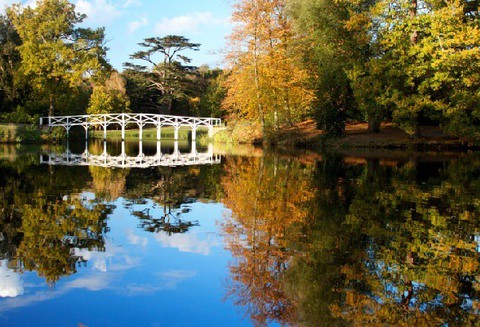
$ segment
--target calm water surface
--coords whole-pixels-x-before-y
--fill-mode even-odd
[[[92,142],[51,148],[0,147],[0,326],[236,326],[247,325],[361,326],[376,325],[444,326],[478,326],[480,311],[480,156],[474,153],[410,154],[389,152],[352,154],[274,153],[253,148],[219,149],[183,144],[131,143],[127,144]]]

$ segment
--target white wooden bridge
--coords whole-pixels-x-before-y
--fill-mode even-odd
[[[104,148],[102,154],[96,155],[89,153],[87,144],[83,153],[79,154],[74,154],[67,148],[66,152],[62,153],[49,153],[40,155],[40,163],[51,165],[80,166],[96,166],[112,168],[144,168],[164,166],[168,167],[216,164],[221,163],[221,156],[214,154],[212,145],[209,145],[207,152],[197,152],[195,142],[192,143],[192,150],[188,153],[180,153],[178,146],[178,142],[175,142],[174,149],[172,154],[162,154],[161,149],[161,143],[157,141],[157,149],[155,155],[151,156],[144,156],[142,142],[139,142],[139,151],[137,156],[128,156],[125,152],[125,142],[122,142],[122,151],[120,155],[114,156],[108,154],[106,142],[104,140]]]
[[[104,136],[105,140],[107,136],[107,127],[110,125],[119,125],[121,128],[122,141],[125,139],[125,130],[128,125],[137,125],[139,129],[139,139],[142,140],[143,128],[147,125],[155,126],[157,129],[157,140],[161,140],[161,128],[165,126],[172,126],[174,129],[174,140],[178,140],[178,132],[181,127],[189,127],[192,131],[192,140],[196,140],[197,128],[208,128],[209,137],[213,136],[214,127],[221,126],[221,119],[217,118],[193,117],[153,114],[133,113],[118,113],[115,114],[79,115],[73,116],[52,116],[40,118],[40,125],[45,126],[54,127],[58,126],[63,127],[67,130],[67,136],[72,127],[77,126],[82,126],[85,130],[85,138],[88,139],[88,131],[91,126],[99,126],[103,128]]]

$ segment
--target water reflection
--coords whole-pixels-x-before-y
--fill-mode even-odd
[[[186,153],[181,153],[179,149],[179,142],[175,141],[173,145],[173,153],[162,153],[162,145],[160,141],[156,141],[156,152],[152,155],[145,155],[143,145],[143,141],[138,141],[138,152],[135,156],[127,155],[125,141],[121,141],[121,153],[118,155],[112,155],[107,150],[107,141],[103,141],[103,150],[101,154],[90,154],[88,141],[87,141],[83,152],[79,154],[72,153],[68,143],[65,152],[61,153],[51,152],[40,156],[40,162],[44,164],[53,165],[86,166],[95,166],[113,168],[145,168],[162,166],[169,167],[195,165],[218,164],[222,161],[220,155],[215,155],[213,151],[213,145],[209,144],[206,152],[198,152],[196,142],[192,142],[190,152]]]
[[[44,303],[47,309],[66,303],[72,306],[85,297],[92,303],[107,296],[115,305],[103,307],[102,316],[123,317],[119,323],[211,324],[223,319],[222,323],[267,325],[274,324],[317,326],[320,322],[326,326],[406,325],[451,326],[478,324],[480,312],[480,154],[422,155],[396,158],[396,154],[359,156],[275,153],[257,150],[249,156],[228,154],[220,164],[172,167],[157,166],[150,169],[39,165],[37,156],[10,156],[0,161],[0,309],[22,321],[34,310],[32,303]],[[115,156],[119,154],[155,156],[157,145],[108,145],[107,149]],[[152,315],[126,319],[117,307],[130,308],[134,302]],[[101,143],[88,145],[90,155],[102,155],[106,145]],[[40,282],[29,274],[38,276],[49,285],[49,292],[37,293]],[[170,154],[192,148],[177,145],[177,149],[160,148],[160,152]],[[233,305],[241,309],[249,320],[242,320]],[[187,310],[194,312],[195,322],[183,313]],[[167,310],[155,316],[156,309],[169,306]],[[220,308],[210,317],[212,306]],[[101,324],[101,320],[91,320],[90,324]],[[16,307],[23,316],[14,315]]]
[[[284,324],[327,325],[352,325],[359,326],[383,324],[428,325],[473,325],[478,321],[480,304],[479,277],[480,183],[480,157],[471,156],[450,161],[431,162],[415,159],[406,163],[389,161],[383,166],[378,159],[362,159],[351,165],[342,157],[329,157],[307,164],[276,156],[227,160],[226,170],[231,174],[224,176],[225,202],[232,210],[230,218],[222,226],[235,260],[231,262],[229,293],[253,321],[260,324],[276,321]]]

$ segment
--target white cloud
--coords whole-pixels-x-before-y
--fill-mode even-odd
[[[160,22],[155,25],[155,33],[160,34],[174,34],[191,33],[196,34],[200,32],[202,28],[209,28],[217,26],[223,24],[224,20],[213,17],[212,13],[208,12],[197,12],[186,15],[179,16],[172,18],[168,18],[164,17]]]
[[[110,275],[104,274],[96,274],[81,278],[75,279],[65,285],[64,291],[77,288],[86,289],[92,291],[98,291],[109,288],[109,285],[112,279]]]
[[[86,21],[90,23],[102,25],[107,25],[122,14],[121,8],[123,7],[123,4],[114,5],[114,1],[106,0],[79,0],[75,3],[77,12],[88,15]]]
[[[124,248],[115,244],[108,238],[105,243],[105,252],[94,251],[90,251],[87,249],[81,249],[75,248],[75,255],[81,257],[92,265],[93,269],[104,273],[108,271],[123,271],[137,266],[141,264],[141,259],[137,257],[132,257],[124,253],[125,252]]]
[[[175,234],[169,235],[164,232],[160,232],[154,235],[155,239],[161,243],[162,247],[173,248],[177,248],[181,252],[194,253],[196,254],[209,255],[211,248],[219,244],[217,242],[209,239],[203,240],[199,239],[195,233],[181,234]]]
[[[148,19],[144,17],[144,18],[141,19],[137,21],[133,21],[128,24],[128,33],[131,34],[132,34],[140,28],[148,25]]]
[[[22,280],[21,281],[20,276],[21,275],[6,267],[6,261],[2,261],[0,268],[0,297],[16,297],[24,294],[24,288]]]

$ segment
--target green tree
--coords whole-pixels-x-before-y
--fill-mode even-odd
[[[130,103],[126,92],[125,81],[119,73],[113,72],[108,79],[106,79],[104,83],[98,84],[93,87],[93,91],[90,100],[89,106],[87,109],[87,114],[98,114],[111,113],[128,112]]]
[[[84,20],[86,16],[75,12],[75,6],[66,0],[40,0],[35,8],[29,7],[24,8],[19,5],[13,5],[7,12],[23,42],[18,48],[21,56],[22,62],[20,70],[24,77],[40,93],[48,99],[49,106],[48,115],[54,115],[57,101],[62,93],[67,93],[83,83],[86,79],[99,75],[107,64],[105,59],[106,51],[104,44],[104,28],[95,29],[75,27]]]
[[[147,38],[142,42],[138,44],[146,50],[137,51],[129,57],[134,60],[141,60],[146,62],[152,67],[143,66],[130,63],[124,63],[125,67],[144,74],[149,83],[149,87],[157,90],[161,93],[160,104],[160,112],[167,113],[171,113],[174,101],[185,98],[189,89],[191,82],[191,76],[195,74],[196,67],[188,65],[192,60],[181,53],[187,50],[194,51],[199,51],[200,44],[190,42],[186,37],[174,35],[170,35],[163,37],[157,37]],[[157,54],[162,58],[159,61],[154,58]]]
[[[362,33],[358,33],[359,29],[352,30],[348,24],[352,16],[368,7],[368,2],[324,0],[289,0],[290,12],[295,22],[297,33],[304,36],[306,41],[303,61],[306,68],[311,72],[311,82],[316,93],[316,99],[314,114],[318,123],[318,127],[333,135],[343,134],[347,119],[356,117],[356,104],[348,73],[353,67],[355,62],[363,60],[369,56],[369,46]]]
[[[419,135],[419,124],[426,119],[441,124],[446,132],[452,135],[472,138],[476,138],[480,135],[478,127],[480,95],[479,63],[480,55],[480,27],[478,2],[457,0],[444,2],[434,1],[421,2],[403,0],[401,1],[380,1],[371,7],[364,25],[373,37],[371,41],[377,50],[368,63],[353,74],[357,98],[365,109],[382,108],[405,130],[413,135]]]
[[[12,110],[14,105],[18,102],[19,91],[15,84],[15,79],[20,63],[20,55],[17,48],[21,44],[21,40],[10,19],[6,16],[0,14],[0,112],[8,112]]]
[[[207,70],[202,73],[199,68],[199,74],[200,72],[204,81],[200,97],[200,101],[198,105],[199,111],[200,116],[223,117],[227,114],[226,113],[222,106],[222,102],[223,102],[226,96],[226,91],[224,84],[226,78],[226,74],[223,70],[219,68],[211,69],[207,68]]]

